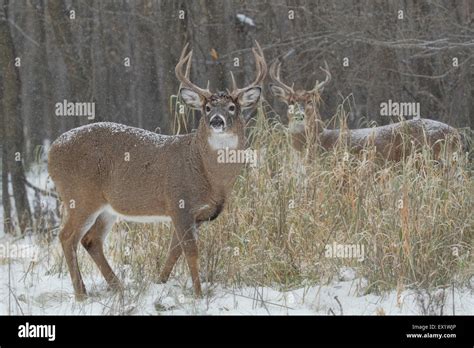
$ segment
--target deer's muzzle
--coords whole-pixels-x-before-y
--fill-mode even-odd
[[[226,126],[226,122],[224,118],[220,115],[214,115],[210,120],[210,122],[209,123],[212,128],[217,131],[223,131]]]

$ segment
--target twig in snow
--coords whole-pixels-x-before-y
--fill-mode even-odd
[[[21,314],[24,315],[24,313],[20,304],[16,296],[13,292],[10,286],[8,286],[10,292],[13,297],[14,298],[17,305],[20,310]]]
[[[288,307],[288,306],[275,303],[261,299],[262,303],[264,303],[272,305],[277,306],[288,309],[294,310],[295,308]],[[232,294],[232,295],[237,296],[244,297],[242,298],[255,299],[252,297],[240,294],[232,293],[225,290],[222,291],[225,293]],[[269,315],[268,308],[265,307],[268,313]]]
[[[454,285],[454,281],[452,284],[452,312],[454,317],[455,313],[455,306],[454,302],[455,300]]]
[[[334,298],[338,304],[340,308],[340,314],[343,315],[343,308],[337,296],[334,296]]]

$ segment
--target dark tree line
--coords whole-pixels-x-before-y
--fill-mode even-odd
[[[122,0],[26,0],[14,1],[0,0],[0,106],[2,146],[2,188],[5,219],[18,213],[22,220],[22,231],[31,221],[24,184],[24,171],[34,159],[34,149],[55,138],[64,131],[89,122],[112,121],[154,130],[159,126],[164,134],[173,132],[173,122],[170,111],[170,96],[177,93],[178,83],[174,74],[174,67],[184,44],[189,41],[194,51],[191,76],[194,82],[204,86],[209,81],[213,89],[223,89],[230,85],[229,70],[233,71],[239,84],[243,85],[253,78],[254,69],[251,48],[255,39],[262,43],[268,64],[277,57],[284,58],[283,75],[285,80],[309,89],[324,76],[319,67],[328,62],[334,80],[324,91],[321,114],[328,120],[344,98],[352,94],[349,127],[358,127],[363,119],[385,124],[390,120],[380,116],[380,103],[389,99],[407,102],[420,102],[422,116],[443,121],[457,127],[471,127],[474,109],[474,4],[469,0],[384,1],[380,0],[325,1],[301,0],[250,1]],[[96,102],[96,116],[93,121],[83,117],[59,117],[55,115],[55,104],[64,100],[75,102]],[[282,105],[274,100],[267,89],[264,96],[277,112],[282,111]],[[14,196],[15,207],[11,207],[10,195]],[[15,159],[15,153],[20,153],[21,160]]]

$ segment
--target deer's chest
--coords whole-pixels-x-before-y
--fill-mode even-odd
[[[212,132],[210,136],[209,136],[207,140],[209,145],[212,150],[226,149],[226,148],[230,149],[234,149],[238,147],[239,142],[239,138],[236,134],[230,133],[218,133]]]

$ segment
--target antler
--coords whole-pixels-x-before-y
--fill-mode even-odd
[[[190,89],[204,97],[209,98],[212,94],[209,89],[210,88],[204,89],[199,87],[192,83],[189,79],[189,74],[191,65],[192,49],[186,56],[186,52],[189,44],[187,43],[183,49],[178,63],[175,68],[175,72],[176,76],[180,82],[180,88],[184,86],[185,87]],[[186,68],[184,75],[182,70],[183,66],[187,61]]]
[[[282,88],[288,92],[293,94],[294,92],[293,88],[287,85],[281,81],[280,76],[281,62],[277,59],[271,64],[269,74],[275,85]]]
[[[325,64],[325,68],[320,67],[320,69],[326,73],[326,77],[325,80],[319,83],[317,81],[315,86],[310,92],[315,93],[313,92],[317,92],[323,88],[331,79],[331,74],[330,74],[328,65],[326,61],[324,61]]]
[[[231,93],[234,97],[243,91],[256,86],[260,84],[264,79],[266,75],[267,71],[267,66],[262,49],[258,42],[255,40],[256,47],[251,48],[255,58],[257,71],[257,75],[255,79],[252,83],[247,86],[243,88],[238,89],[233,74],[231,70],[232,86],[232,91]]]

